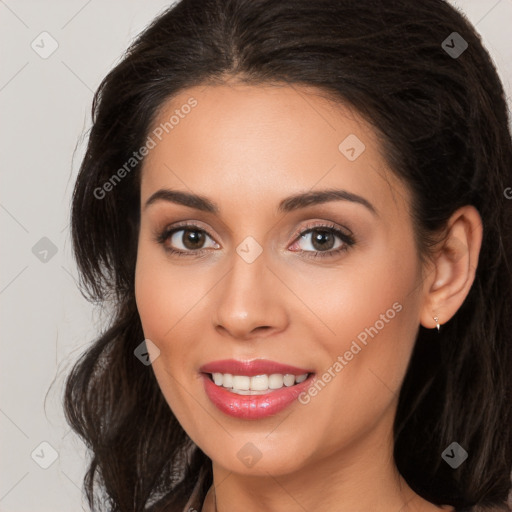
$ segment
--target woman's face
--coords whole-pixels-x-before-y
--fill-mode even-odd
[[[225,85],[188,88],[165,105],[151,131],[141,184],[141,220],[136,273],[136,299],[144,331],[154,361],[152,366],[166,401],[189,436],[219,467],[235,473],[284,475],[319,464],[327,472],[329,457],[348,464],[362,457],[370,461],[380,449],[392,444],[392,427],[398,395],[416,337],[422,306],[422,269],[415,245],[407,190],[387,168],[374,132],[360,116],[339,104],[330,103],[313,90],[298,86]]]

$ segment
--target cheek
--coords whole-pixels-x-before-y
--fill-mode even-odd
[[[359,369],[359,379],[365,377],[370,385],[373,380],[379,382],[379,375],[384,381],[383,385],[397,391],[403,377],[414,342],[418,319],[418,294],[414,292],[418,278],[419,269],[412,251],[409,256],[399,258],[382,256],[373,260],[373,265],[362,266],[362,270],[351,279],[347,291],[342,294],[343,312],[340,316],[343,320],[337,324],[338,331],[343,333],[344,347],[347,359],[351,358],[350,364]]]
[[[186,275],[170,266],[158,249],[140,242],[135,277],[135,296],[145,338],[151,340],[160,350],[159,356],[152,362],[152,368],[160,388],[170,408],[188,433],[194,432],[194,423],[188,419],[195,417],[194,411],[190,410],[189,397],[186,391],[187,387],[184,383],[188,383],[193,372],[190,360],[190,352],[186,337],[180,330],[186,322],[186,315],[197,301],[194,285]]]
[[[324,373],[318,375],[320,382],[315,396],[304,397],[311,409],[306,421],[314,418],[314,424],[325,424],[335,440],[341,431],[350,436],[373,423],[385,413],[397,398],[409,361],[418,328],[418,314],[420,303],[418,280],[420,268],[412,247],[399,257],[372,254],[367,263],[362,260],[358,260],[358,266],[340,274],[339,284],[325,284],[325,294],[321,301],[325,305],[324,316],[334,334],[324,336],[322,344],[326,354]]]
[[[193,270],[193,266],[182,267],[170,264],[163,249],[152,245],[148,242],[142,240],[139,245],[135,277],[135,295],[138,309],[145,335],[150,339],[160,340],[171,348],[177,344],[166,343],[173,338],[173,334],[178,330],[182,321],[204,295],[208,289],[208,284],[205,275]]]
[[[186,315],[187,305],[193,299],[187,295],[187,289],[180,281],[178,273],[171,271],[171,267],[166,263],[164,255],[159,254],[160,249],[152,247],[142,241],[139,246],[135,277],[135,294],[137,306],[145,338],[150,340],[160,349],[159,357],[153,362],[152,368],[163,392],[170,387],[175,388],[173,377],[180,381],[184,379],[180,371],[184,371],[186,360],[186,351],[176,334],[180,326],[180,319]]]
[[[197,368],[193,365],[197,362],[198,340],[205,331],[206,323],[209,317],[205,313],[205,297],[218,277],[210,272],[198,272],[194,265],[179,265],[170,262],[164,250],[150,241],[140,238],[135,275],[135,294],[137,306],[143,329],[145,338],[151,340],[160,350],[159,357],[153,362],[152,367],[166,400],[177,417],[187,419],[187,414],[179,412],[191,400],[187,390],[191,379],[198,378]]]
[[[315,269],[305,272],[298,268],[285,270],[287,282],[293,283],[294,292],[308,308],[311,314],[307,315],[311,329],[316,325],[316,337],[333,360],[339,355],[350,349],[353,341],[357,341],[362,348],[368,348],[372,340],[380,340],[373,351],[380,356],[387,352],[391,352],[403,345],[411,346],[418,323],[420,266],[414,247],[410,241],[401,245],[401,250],[393,253],[386,249],[391,244],[384,240],[374,241],[372,250],[363,250],[332,267]],[[364,359],[362,349],[358,360]]]

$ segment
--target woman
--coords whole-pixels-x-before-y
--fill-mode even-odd
[[[444,1],[240,0],[184,0],[157,18],[138,38],[100,86],[93,104],[93,127],[74,193],[72,217],[73,243],[84,286],[91,299],[112,307],[112,324],[79,360],[68,379],[65,400],[67,419],[91,450],[92,461],[84,483],[93,510],[140,511],[361,511],[506,510],[512,462],[511,424],[511,220],[512,148],[503,89],[489,57],[470,23]]]

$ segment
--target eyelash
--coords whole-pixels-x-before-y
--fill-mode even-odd
[[[354,237],[350,234],[344,233],[333,224],[309,224],[301,231],[294,235],[294,243],[298,241],[303,236],[315,231],[323,230],[335,234],[344,244],[337,249],[325,251],[298,251],[303,253],[310,258],[327,258],[336,256],[349,250],[355,243]],[[208,232],[196,225],[187,223],[176,225],[171,228],[166,228],[155,237],[155,241],[164,247],[165,251],[173,255],[188,257],[199,257],[204,256],[208,249],[201,249],[184,251],[165,246],[166,241],[175,233],[186,230],[199,232],[203,233],[213,240],[213,238]]]

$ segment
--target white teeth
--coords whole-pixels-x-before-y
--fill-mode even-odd
[[[268,383],[269,379],[267,375],[258,375],[260,376],[255,376],[251,377],[250,385],[250,389],[252,390],[259,391],[267,390],[268,388]]]
[[[223,374],[223,381],[222,383],[223,387],[230,388],[234,387],[233,386],[233,375],[231,374]]]
[[[283,379],[284,385],[288,387],[293,386],[295,383],[295,376],[291,374],[286,374]]]
[[[250,377],[237,375],[217,373],[213,373],[212,376],[214,382],[217,386],[226,388],[235,393],[242,395],[255,395],[267,393],[269,391],[280,389],[284,386],[289,387],[303,382],[308,378],[308,373],[296,376],[292,374],[284,374],[259,375]]]
[[[250,388],[250,382],[251,378],[247,376],[241,376],[235,375],[237,376],[233,376],[233,387],[234,389],[243,390],[249,390]]]
[[[284,384],[283,381],[284,378],[282,374],[273,374],[269,376],[269,389],[278,389],[282,388]]]

